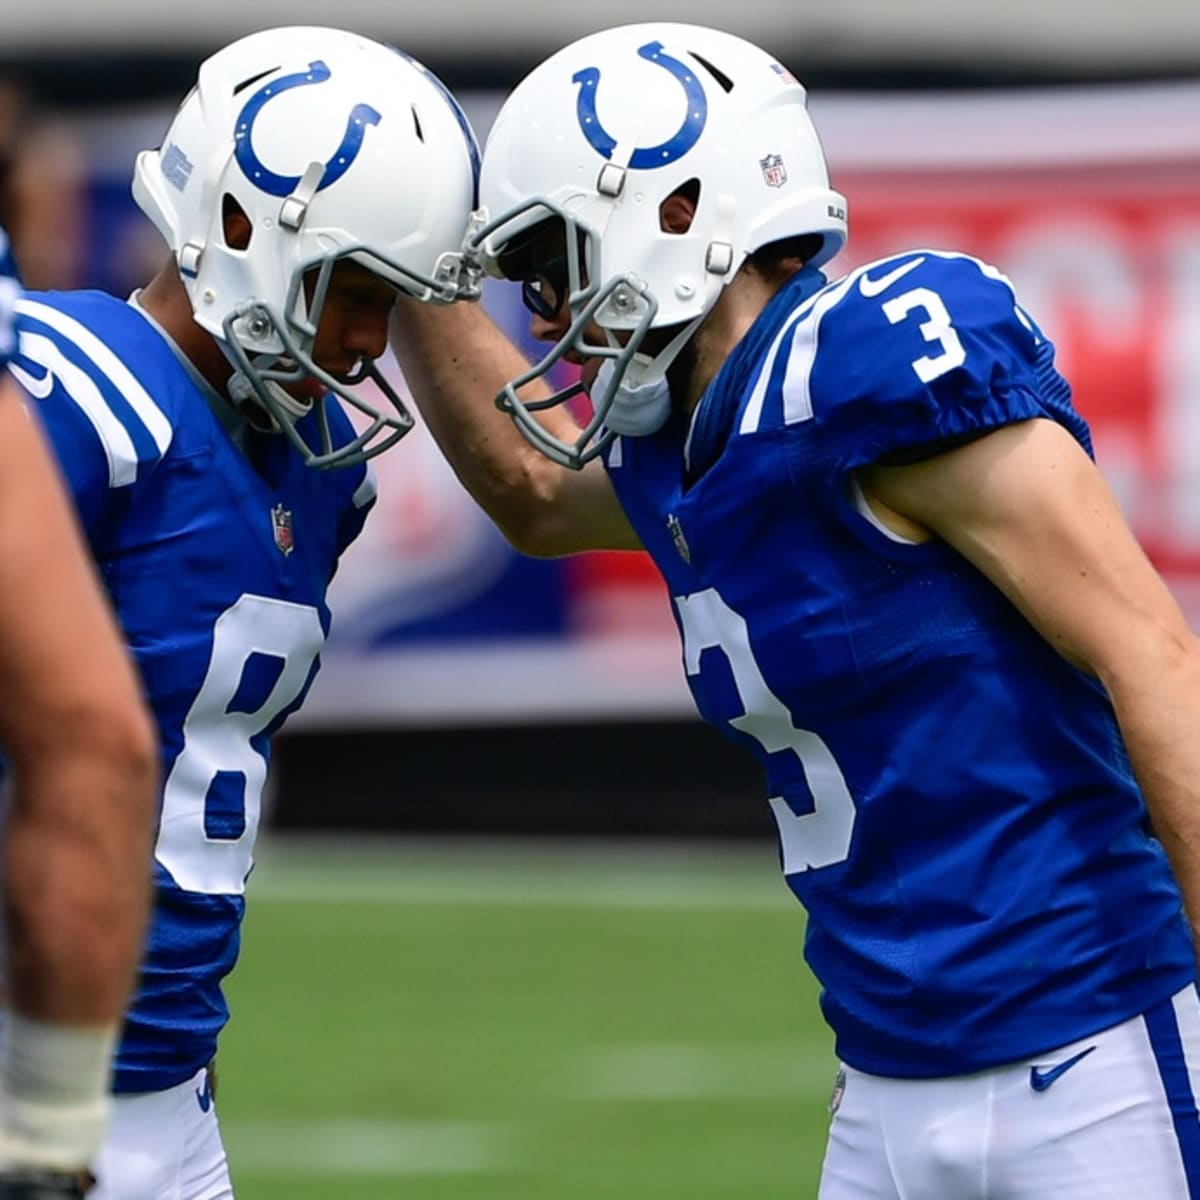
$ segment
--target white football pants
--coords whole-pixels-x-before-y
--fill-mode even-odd
[[[1141,1016],[1048,1053],[1000,1068],[962,1077],[922,1080],[885,1079],[844,1067],[844,1088],[835,1089],[834,1111],[818,1200],[1200,1200],[1200,1000],[1191,986]]]
[[[233,1200],[233,1193],[207,1070],[201,1070],[194,1078],[169,1090],[116,1096],[106,1140],[92,1169],[98,1181],[86,1200]]]

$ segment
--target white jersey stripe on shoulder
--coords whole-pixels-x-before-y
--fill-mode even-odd
[[[757,430],[776,361],[785,341],[795,338],[789,350],[789,360],[783,385],[785,421],[789,424],[811,419],[813,415],[808,380],[816,354],[818,328],[822,315],[843,297],[850,286],[865,271],[863,267],[811,297],[790,317],[778,334],[768,353],[742,417],[738,432],[745,434]]]
[[[73,318],[52,307],[26,299],[17,302],[17,311],[48,326],[72,342],[89,358],[120,392],[139,417],[152,438],[160,454],[164,454],[171,442],[174,431],[169,421],[150,395],[113,351],[92,332]]]
[[[811,395],[811,374],[817,355],[820,324],[825,314],[841,300],[863,272],[859,270],[847,276],[838,284],[818,294],[813,303],[795,329],[783,383],[783,414],[785,424],[791,425],[812,419],[814,413]]]
[[[44,335],[22,330],[20,334],[20,351],[23,356],[45,368],[47,374],[43,380],[33,379],[14,365],[13,372],[32,395],[43,398],[50,393],[53,378],[57,378],[95,430],[107,460],[109,487],[119,487],[134,483],[137,474],[138,456],[134,444],[126,428],[112,411],[95,382],[87,372],[63,356],[57,344]]]
[[[780,346],[789,332],[794,326],[797,317],[787,323],[777,336],[766,357],[765,363],[758,376],[739,425],[739,434],[748,434],[757,430],[760,422],[768,384]]]
[[[756,431],[760,422],[767,389],[781,346],[795,328],[798,322],[809,312],[821,293],[817,293],[817,297],[811,297],[795,312],[790,316],[777,335],[766,356],[764,365],[757,378],[739,426],[739,433],[744,434]]]
[[[377,496],[377,484],[374,472],[368,463],[363,479],[353,494],[352,501],[356,509],[361,509],[374,501]]]

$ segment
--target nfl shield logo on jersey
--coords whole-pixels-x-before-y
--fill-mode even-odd
[[[682,560],[690,565],[690,550],[679,521],[675,514],[670,514],[667,519],[667,527],[675,547]]]
[[[294,548],[292,511],[285,508],[281,503],[271,508],[271,516],[275,543],[278,548],[285,556],[290,555]]]
[[[782,186],[788,179],[786,168],[781,155],[769,155],[759,161],[763,177],[768,186],[777,188]]]

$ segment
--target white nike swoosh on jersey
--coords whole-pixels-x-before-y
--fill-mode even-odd
[[[15,363],[9,363],[9,369],[11,373],[28,393],[36,399],[44,399],[50,395],[54,388],[54,375],[48,368],[44,376],[36,377],[31,375]]]
[[[876,279],[871,278],[864,274],[859,281],[859,288],[862,295],[869,298],[878,296],[899,279],[926,261],[923,255],[909,262]]]

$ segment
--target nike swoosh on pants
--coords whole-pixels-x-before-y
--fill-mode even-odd
[[[1030,1085],[1033,1090],[1039,1092],[1047,1090],[1056,1080],[1096,1049],[1093,1045],[1064,1061],[1043,1070],[1035,1066],[1030,1068]]]

